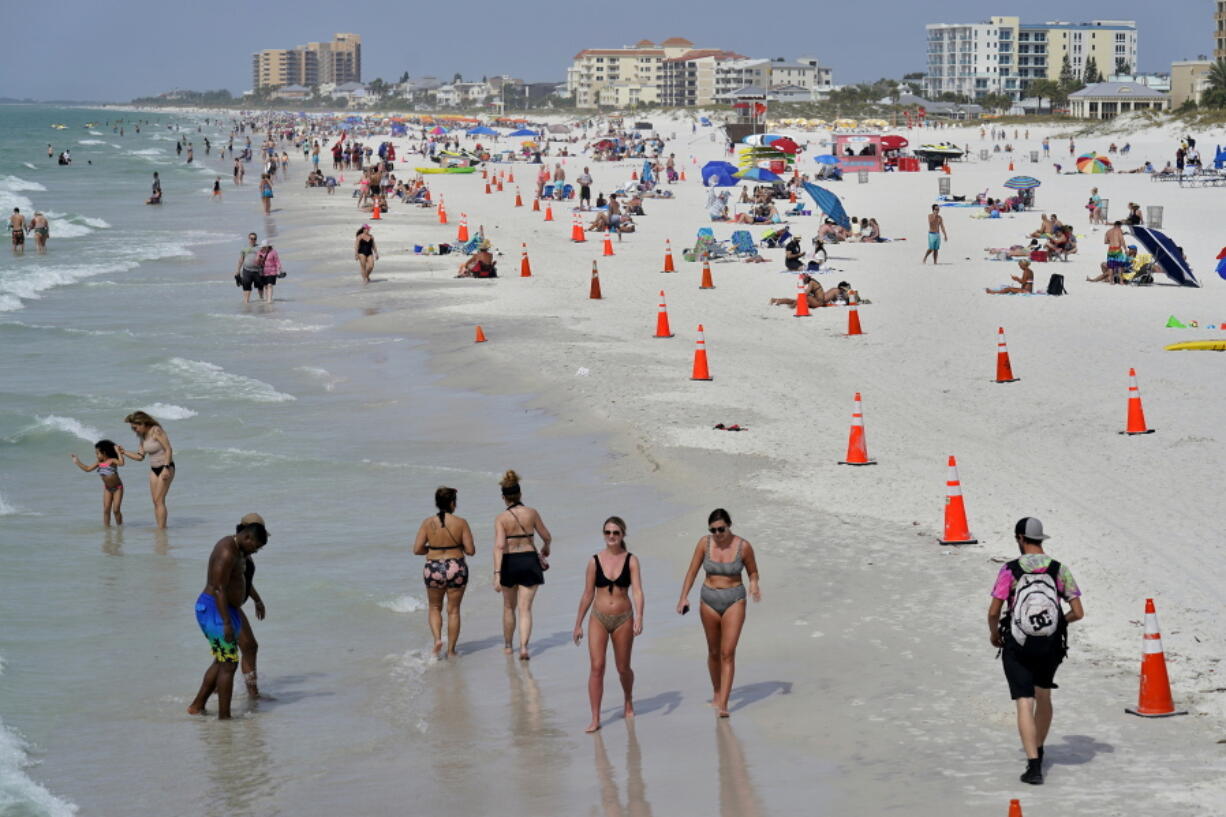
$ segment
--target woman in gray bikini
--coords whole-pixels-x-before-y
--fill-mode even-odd
[[[676,609],[680,615],[689,611],[688,597],[700,567],[706,572],[706,578],[700,590],[700,614],[708,645],[708,666],[714,691],[712,704],[720,717],[729,717],[728,704],[734,676],[736,647],[745,621],[747,592],[742,580],[742,572],[747,570],[749,577],[748,595],[756,602],[760,602],[759,575],[754,551],[750,543],[731,532],[731,519],[727,511],[721,508],[711,511],[708,522],[710,535],[699,540],[683,582],[681,596]]]
[[[433,656],[438,657],[443,646],[442,631],[443,599],[447,599],[447,657],[455,657],[461,622],[460,608],[469,578],[469,570],[465,557],[475,555],[475,546],[470,528],[466,520],[455,515],[458,493],[456,489],[443,486],[436,489],[435,498],[437,514],[422,521],[413,546],[413,554],[427,556],[423,571],[423,580],[427,591],[429,610],[428,614],[429,624],[434,639]]]
[[[520,643],[519,659],[529,660],[528,644],[532,628],[532,605],[537,589],[544,581],[543,571],[548,569],[547,558],[550,554],[551,535],[536,510],[522,503],[518,473],[508,469],[501,481],[501,493],[507,508],[495,518],[495,536],[493,588],[503,596],[503,619],[504,653],[512,653],[512,641],[518,616]],[[542,542],[541,550],[537,550],[534,540],[536,534],[540,535]]]
[[[117,445],[119,453],[126,458],[141,461],[148,459],[150,467],[149,483],[157,528],[167,528],[168,511],[166,504],[166,497],[175,476],[176,470],[171,444],[165,431],[155,419],[144,411],[135,411],[123,419],[137,435],[140,440],[139,451],[131,451]]]
[[[612,640],[615,661],[624,694],[624,716],[631,719],[634,715],[632,698],[634,675],[630,663],[633,639],[642,633],[644,600],[639,561],[626,548],[625,536],[626,526],[621,517],[611,516],[603,523],[604,550],[594,555],[586,570],[584,592],[580,601],[573,636],[576,646],[582,640],[583,620],[590,608],[592,615],[588,625],[591,668],[588,685],[592,719],[585,731],[591,734],[600,728],[600,710],[603,694],[608,641]]]

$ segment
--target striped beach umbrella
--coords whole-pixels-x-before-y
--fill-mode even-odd
[[[1101,156],[1094,152],[1090,152],[1077,157],[1076,164],[1079,172],[1088,174],[1101,173],[1108,173],[1114,171],[1109,157]]]
[[[1017,190],[1027,190],[1036,188],[1040,186],[1041,182],[1033,177],[1027,176],[1016,176],[1003,183],[1005,188]]]

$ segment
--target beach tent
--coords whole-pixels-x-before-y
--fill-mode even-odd
[[[731,162],[713,161],[704,165],[701,171],[704,186],[713,187],[729,187],[738,185],[738,180],[734,177],[738,170]]]
[[[850,229],[850,220],[839,198],[832,192],[814,184],[806,182],[803,186],[813,199],[816,205],[820,209],[831,219],[846,229]]]
[[[465,131],[469,135],[498,135],[498,132],[491,128],[484,126],[479,126]]]
[[[521,128],[508,134],[511,137],[533,137],[538,136],[536,132],[527,128]]]
[[[1156,229],[1139,226],[1131,226],[1131,233],[1153,258],[1167,276],[1181,286],[1200,287],[1182,251],[1167,235]]]
[[[548,126],[548,131],[551,133],[559,133],[564,134],[570,132],[570,127],[563,124],[552,124]]]

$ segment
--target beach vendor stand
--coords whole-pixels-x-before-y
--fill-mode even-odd
[[[834,155],[838,160],[838,166],[844,175],[858,171],[879,172],[884,171],[884,150],[881,133],[834,133]]]

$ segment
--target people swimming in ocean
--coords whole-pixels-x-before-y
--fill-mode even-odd
[[[82,462],[74,452],[70,457],[79,469],[86,472],[97,472],[101,478],[104,490],[103,495],[103,525],[109,527],[111,523],[112,514],[117,525],[123,525],[124,521],[121,508],[124,494],[124,485],[116,470],[125,464],[125,460],[114,442],[108,439],[101,439],[95,445],[96,462],[88,465]]]

